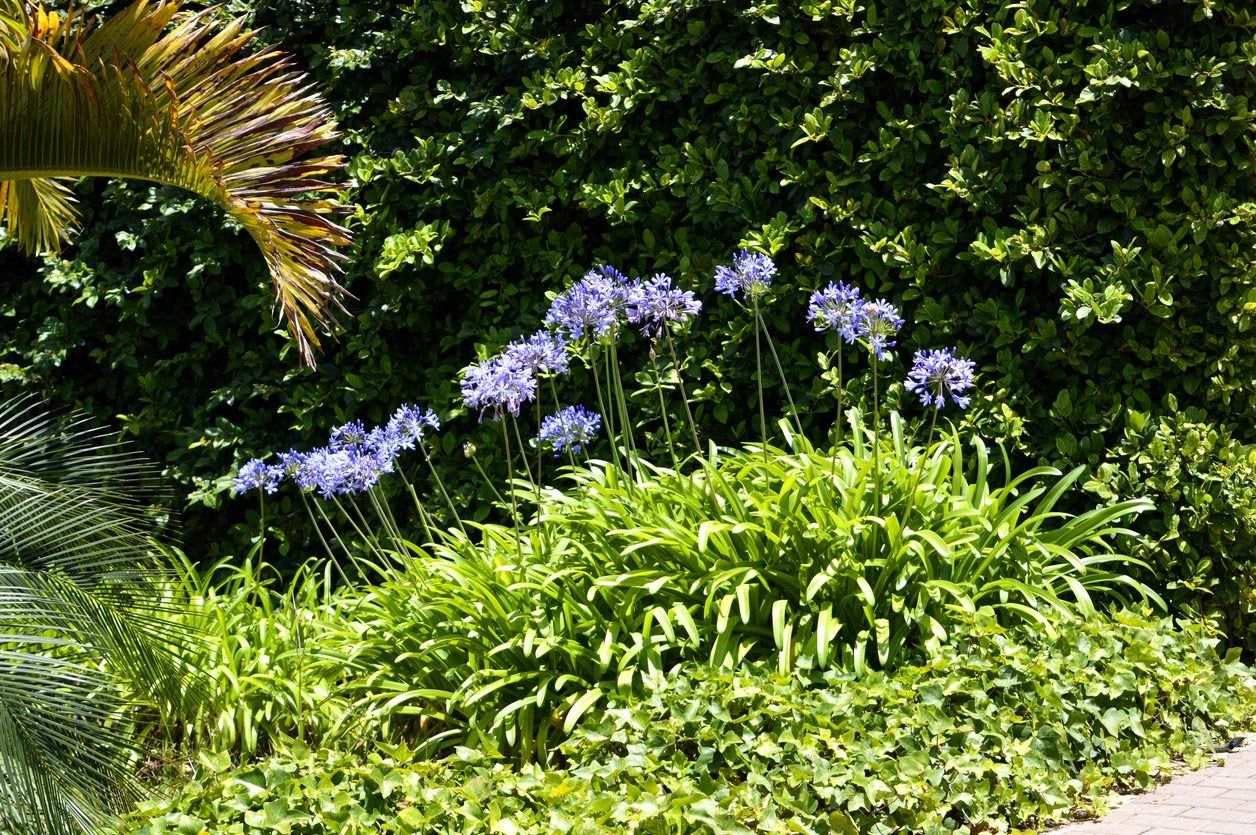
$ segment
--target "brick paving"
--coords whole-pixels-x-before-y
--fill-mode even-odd
[[[1125,803],[1097,821],[1078,823],[1050,831],[1049,835],[1256,835],[1256,740],[1250,740],[1245,746],[1219,759],[1218,763],[1179,777],[1151,792],[1131,797]]]

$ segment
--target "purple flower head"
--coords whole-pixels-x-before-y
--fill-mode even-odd
[[[609,336],[620,322],[636,284],[614,268],[604,265],[588,272],[584,277],[555,300],[545,318],[545,324],[556,329],[568,341],[575,342],[587,336],[595,339]]]
[[[296,479],[299,474],[305,465],[307,454],[300,452],[295,449],[291,449],[283,453],[279,453],[280,462],[278,466],[283,476],[290,479]]]
[[[536,399],[537,378],[526,370],[514,367],[500,356],[465,368],[460,383],[463,401],[470,408],[479,412],[482,420],[485,413],[490,411],[499,418],[504,410],[517,417],[522,404]]]
[[[602,417],[596,413],[580,405],[566,408],[543,419],[537,439],[539,445],[550,448],[557,456],[564,452],[581,453],[597,435],[601,427]]]
[[[817,290],[811,295],[808,310],[808,321],[813,324],[817,332],[832,330],[839,334],[847,343],[853,343],[859,335],[862,312],[862,300],[860,291],[844,283],[830,283],[822,290]]]
[[[746,250],[742,250],[734,257],[732,267],[723,265],[717,267],[715,275],[715,289],[736,299],[739,294],[749,298],[754,298],[766,291],[777,271],[776,265],[767,255]]]
[[[391,472],[393,468],[393,462],[396,457],[405,448],[405,440],[398,427],[394,426],[391,421],[384,426],[374,428],[369,432],[365,443],[359,448],[350,451],[374,457],[378,463],[382,472]]]
[[[504,359],[507,364],[536,376],[544,374],[562,375],[568,371],[570,359],[567,349],[567,342],[560,336],[540,330],[525,340],[520,340],[510,343],[503,353]]]
[[[393,472],[393,459],[386,456],[382,450],[370,448],[366,446],[348,450],[342,466],[340,487],[342,493],[359,493],[368,491],[377,484],[383,474]]]
[[[595,267],[588,275],[595,275],[609,282],[621,285],[629,285],[633,284],[632,280],[625,274],[612,265],[606,264]]]
[[[240,468],[233,481],[232,489],[233,495],[239,495],[259,489],[268,494],[274,493],[282,480],[284,472],[282,466],[276,465],[267,465],[263,460],[255,458],[249,461]]]
[[[343,493],[344,472],[350,456],[350,452],[325,448],[316,448],[305,455],[300,469],[296,476],[296,482],[299,488],[306,491],[317,490],[324,499]]]
[[[627,310],[627,317],[630,322],[640,325],[643,334],[651,338],[659,337],[669,322],[683,323],[697,314],[701,308],[701,304],[696,298],[694,293],[676,288],[671,278],[665,274],[660,273],[639,286],[630,301]]]
[[[423,409],[413,404],[403,404],[394,413],[387,425],[389,430],[397,437],[400,449],[414,449],[418,441],[425,437],[425,430],[439,431],[440,423],[438,416],[430,409]]]
[[[942,408],[948,395],[954,404],[963,409],[968,406],[971,398],[963,394],[973,387],[975,367],[974,361],[957,356],[954,349],[916,351],[905,387],[920,398],[924,406]]]
[[[878,359],[883,360],[887,358],[887,351],[897,345],[896,336],[904,322],[895,306],[883,299],[864,302],[856,326],[856,337],[865,340]]]
[[[295,478],[301,490],[316,490],[324,499],[368,491],[379,482],[381,475],[393,471],[392,460],[366,443],[338,449],[326,448],[317,448],[306,454],[302,467]]]
[[[362,421],[357,420],[346,423],[332,430],[329,441],[329,448],[334,450],[347,449],[361,445],[366,442],[368,433]]]

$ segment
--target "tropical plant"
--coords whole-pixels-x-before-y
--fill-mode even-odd
[[[340,256],[333,247],[350,243],[347,232],[331,219],[338,210],[332,199],[307,196],[312,192],[337,192],[340,188],[322,179],[342,166],[339,156],[302,157],[336,137],[331,114],[284,55],[274,49],[246,52],[255,35],[239,20],[219,25],[213,8],[183,18],[167,33],[180,8],[178,0],[139,0],[99,25],[91,25],[79,5],[60,15],[25,0],[0,0],[0,223],[29,251],[52,250],[68,238],[75,221],[74,198],[65,180],[83,176],[136,178],[184,188],[216,203],[246,230],[261,249],[271,273],[276,303],[305,361],[312,363],[320,325],[330,322],[343,290],[337,280]]]
[[[162,498],[156,469],[79,415],[57,420],[31,399],[0,405],[0,830],[33,835],[66,833],[88,829],[139,793],[133,767],[137,749],[134,724],[139,715],[186,707],[197,698],[197,687],[170,649],[187,640],[187,633],[171,629],[164,610],[179,600],[156,593],[164,559],[156,500]]]
[[[1152,507],[1146,500],[1124,501],[1071,516],[1056,507],[1081,474],[1040,467],[1016,474],[1006,456],[997,475],[984,444],[975,438],[970,455],[954,433],[929,447],[910,446],[896,414],[880,439],[855,418],[849,444],[825,453],[792,436],[793,451],[756,447],[722,452],[690,473],[649,466],[650,476],[634,483],[610,464],[572,470],[570,489],[544,491],[537,516],[518,536],[513,529],[481,524],[475,541],[457,532],[430,546],[422,558],[401,562],[388,581],[362,595],[352,630],[323,636],[324,659],[333,670],[347,670],[365,701],[389,716],[424,716],[451,741],[545,757],[547,747],[610,691],[630,691],[688,660],[725,668],[767,659],[783,671],[805,668],[848,670],[860,674],[927,658],[945,644],[958,614],[988,609],[1007,622],[1029,622],[1047,632],[1074,616],[1093,616],[1100,598],[1122,602],[1157,598],[1126,573],[1138,563],[1112,544],[1114,538],[1133,534],[1119,523]]]

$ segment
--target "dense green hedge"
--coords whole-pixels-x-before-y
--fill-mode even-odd
[[[1207,759],[1214,743],[1230,737],[1250,715],[1256,694],[1248,667],[1216,656],[1210,627],[1122,615],[1062,625],[1058,634],[1004,629],[982,614],[928,663],[885,674],[801,679],[756,666],[731,672],[691,666],[661,678],[644,698],[617,697],[607,710],[592,711],[562,747],[563,767],[508,766],[466,747],[447,760],[413,760],[405,745],[353,752],[289,745],[255,762],[233,765],[228,755],[201,754],[187,784],[131,815],[118,831],[135,834],[268,832],[335,833],[619,833],[939,833],[1027,828],[1103,807],[1108,792],[1148,789],[1182,758],[1194,766]]]
[[[298,369],[292,347],[272,327],[261,262],[244,235],[203,207],[134,186],[95,186],[77,262],[32,264],[0,251],[0,268],[12,276],[0,309],[9,324],[0,343],[0,381],[33,386],[121,421],[190,489],[193,504],[216,504],[228,469],[245,455],[313,439],[346,414],[377,420],[398,400],[422,398],[448,410],[454,374],[480,342],[492,347],[540,321],[545,294],[603,258],[639,273],[663,268],[704,291],[710,316],[735,315],[708,290],[714,265],[742,243],[765,249],[781,263],[783,292],[771,314],[793,376],[808,381],[820,341],[801,322],[802,291],[837,277],[857,282],[901,302],[914,323],[909,346],[957,342],[977,359],[984,375],[974,417],[988,435],[1012,438],[1029,457],[1124,466],[1128,407],[1157,418],[1187,404],[1201,410],[1197,423],[1250,443],[1256,390],[1253,147],[1256,21],[1246,0],[965,1],[810,0],[795,4],[674,0],[598,2],[292,0],[280,5],[232,0],[295,49],[341,113],[358,201],[349,327],[315,372]],[[689,345],[701,368],[699,420],[723,440],[750,435],[749,329],[725,343],[697,335]],[[1176,527],[1193,562],[1214,557],[1206,522]],[[233,517],[191,514],[199,551]],[[1224,495],[1203,511],[1253,519],[1249,490],[1243,506]],[[1131,490],[1157,492],[1135,478]]]

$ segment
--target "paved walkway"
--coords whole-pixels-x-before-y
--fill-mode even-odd
[[[1130,797],[1125,803],[1098,821],[1081,823],[1050,831],[1050,835],[1256,835],[1256,741],[1250,738],[1245,746],[1220,758],[1218,763],[1179,777],[1149,793]]]

